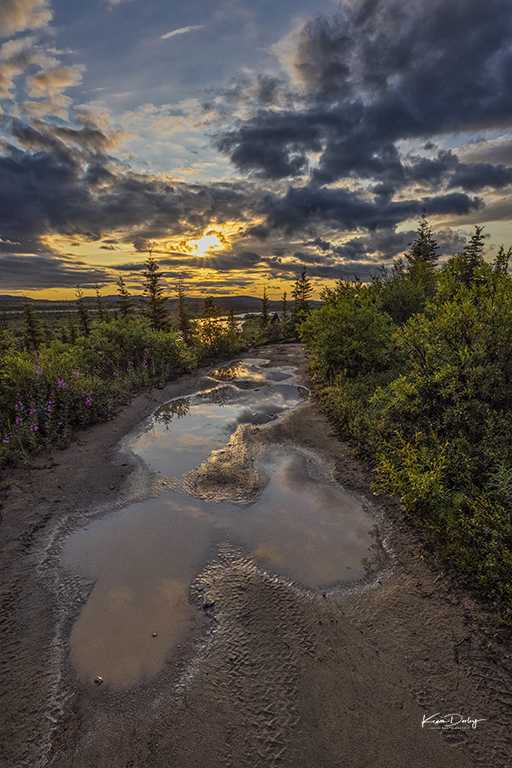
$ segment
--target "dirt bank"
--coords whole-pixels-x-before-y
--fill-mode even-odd
[[[10,489],[3,502],[0,530],[1,554],[0,658],[2,667],[0,766],[47,766],[53,768],[190,768],[244,768],[251,765],[297,768],[369,768],[432,768],[512,765],[512,691],[510,667],[504,649],[489,649],[487,636],[479,629],[480,608],[435,567],[418,537],[410,531],[397,506],[371,495],[366,474],[311,401],[302,403],[267,427],[252,432],[254,442],[271,441],[315,451],[341,484],[370,498],[389,552],[385,568],[363,588],[314,594],[265,574],[241,553],[224,545],[191,586],[190,599],[197,607],[197,623],[191,639],[170,655],[164,671],[156,680],[115,694],[105,686],[79,684],[67,660],[69,630],[88,593],[82,584],[62,578],[58,557],[64,538],[92,517],[118,507],[138,493],[147,493],[151,481],[138,464],[117,449],[119,441],[163,401],[198,389],[197,375],[139,396],[112,421],[84,432],[68,449],[37,456],[30,467],[9,472]],[[270,358],[273,364],[297,365],[307,385],[306,360],[299,344],[254,349],[247,355]],[[438,730],[422,727],[422,720],[436,714],[483,720],[475,728]]]

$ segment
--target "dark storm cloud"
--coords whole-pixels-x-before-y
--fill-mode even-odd
[[[449,189],[460,187],[465,190],[473,192],[480,191],[487,188],[503,188],[512,182],[512,169],[501,164],[481,163],[464,163],[451,151],[440,151],[435,159],[424,158],[416,159],[405,167],[405,178],[410,182],[437,187],[446,182]]]
[[[350,230],[362,228],[372,231],[382,227],[393,227],[404,220],[420,216],[425,209],[429,215],[442,214],[465,214],[482,206],[480,198],[471,198],[463,193],[453,193],[432,197],[426,197],[420,200],[407,200],[382,204],[362,198],[351,192],[344,189],[335,189],[304,187],[290,187],[284,197],[267,196],[262,203],[267,213],[267,222],[270,227],[281,229],[289,233],[303,229],[315,224],[326,223],[342,230]]]
[[[0,160],[0,238],[20,243],[31,241],[45,235],[57,233],[69,236],[78,236],[95,241],[117,229],[128,230],[130,238],[150,239],[172,234],[189,234],[196,229],[200,235],[213,219],[220,226],[224,221],[243,217],[243,210],[248,204],[247,193],[235,184],[212,184],[208,186],[172,184],[149,174],[138,174],[101,150],[108,141],[101,132],[90,129],[67,130],[39,122],[35,127],[17,122],[12,123],[12,134],[19,144],[5,145]]]
[[[345,265],[350,262],[357,266],[356,260],[361,259],[365,262],[372,261],[376,264],[383,262],[389,262],[393,258],[399,257],[407,251],[417,236],[417,232],[412,230],[396,232],[392,230],[381,230],[368,235],[352,238],[341,245],[333,247],[333,254],[341,258],[349,260]],[[448,256],[462,251],[466,243],[466,238],[459,233],[448,229],[435,232],[434,238],[439,247],[439,255]]]
[[[253,237],[263,241],[267,239],[271,233],[271,231],[269,228],[262,225],[257,225],[247,229],[244,233],[244,236]]]
[[[243,172],[251,171],[269,178],[282,178],[306,172],[309,152],[321,152],[311,177],[318,183],[325,184],[347,176],[385,181],[401,184],[407,182],[407,173],[397,147],[397,141],[465,131],[487,130],[509,126],[512,116],[512,6],[509,0],[411,0],[368,0],[364,2],[343,3],[337,16],[317,18],[305,25],[300,33],[293,67],[302,84],[301,106],[295,110],[258,109],[254,116],[220,136],[218,145]],[[442,158],[415,170],[427,181],[430,175],[435,182]]]
[[[512,169],[503,165],[494,165],[487,163],[473,163],[469,164],[460,164],[451,178],[449,184],[451,188],[458,187],[475,192],[488,188],[502,188],[512,183]]]
[[[111,277],[106,271],[96,267],[92,267],[80,261],[52,254],[36,254],[32,255],[2,254],[0,258],[0,266],[1,282],[3,290],[37,290],[53,288],[67,288],[74,289],[79,282],[83,288],[93,288],[96,283],[103,284],[111,281]]]

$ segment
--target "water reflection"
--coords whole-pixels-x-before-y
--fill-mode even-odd
[[[190,410],[190,397],[185,398],[179,398],[172,400],[158,408],[153,417],[154,422],[164,424],[167,430],[175,415],[178,419],[182,418],[188,414]]]
[[[198,394],[197,396],[201,399],[212,403],[221,406],[225,405],[236,393],[236,389],[232,387],[218,387]]]
[[[256,359],[246,358],[246,359],[233,362],[227,366],[213,370],[208,374],[208,378],[223,382],[224,381],[236,382],[236,386],[241,389],[254,389],[267,383],[282,381],[293,377],[296,369],[292,366],[265,367],[269,361]]]
[[[359,501],[333,484],[316,478],[314,461],[298,452],[275,449],[254,466],[270,480],[255,502],[243,509],[232,504],[197,499],[171,490],[99,520],[69,537],[62,558],[68,569],[77,570],[95,584],[71,635],[71,659],[81,679],[93,680],[99,675],[114,688],[131,686],[160,672],[170,649],[185,638],[198,614],[187,601],[189,585],[213,556],[221,542],[227,542],[252,556],[262,569],[314,589],[370,576],[382,559],[382,548],[374,522]],[[293,368],[259,368],[255,360],[247,359],[213,372],[211,378],[231,383],[172,400],[156,410],[148,425],[131,441],[131,448],[156,470],[176,478],[202,464],[212,452],[225,445],[240,423],[265,424],[310,395],[305,387],[276,383],[292,376]],[[227,487],[236,483],[235,471],[226,472]],[[241,387],[241,378],[259,386]]]
[[[306,459],[301,454],[276,452],[258,467],[269,475],[269,483],[255,504],[243,510],[230,504],[217,504],[191,498],[184,493],[166,492],[158,498],[138,503],[82,529],[68,540],[63,556],[64,563],[95,581],[95,586],[71,634],[71,658],[82,680],[92,680],[98,675],[115,688],[126,687],[155,674],[163,667],[166,653],[186,636],[195,614],[187,600],[188,586],[212,556],[221,542],[227,542],[251,554],[263,569],[314,589],[364,577],[374,559],[375,534],[372,520],[357,500],[337,487],[311,477]]]
[[[178,477],[195,468],[205,461],[211,452],[225,446],[230,436],[240,424],[265,424],[308,397],[310,392],[303,387],[280,384],[262,386],[255,390],[240,390],[235,386],[221,387],[197,393],[189,397],[171,401],[157,410],[144,431],[129,443],[133,451],[139,455],[156,471],[171,477]],[[168,428],[172,421],[172,429]]]

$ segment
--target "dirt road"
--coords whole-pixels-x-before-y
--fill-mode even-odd
[[[1,555],[0,657],[2,674],[0,709],[0,765],[4,768],[193,768],[243,768],[250,766],[302,768],[432,768],[512,765],[512,679],[505,651],[489,647],[486,635],[477,627],[482,617],[479,607],[434,567],[417,535],[410,530],[398,507],[371,494],[366,474],[310,399],[250,435],[255,444],[267,441],[314,451],[338,483],[370,498],[388,554],[386,564],[373,580],[354,589],[314,593],[265,573],[239,551],[223,545],[190,587],[190,598],[198,617],[189,639],[169,655],[163,673],[149,682],[116,693],[105,686],[78,682],[68,659],[70,630],[87,597],[88,585],[62,574],[60,555],[65,537],[85,524],[148,492],[149,480],[140,464],[118,451],[119,441],[162,402],[198,389],[198,375],[139,396],[112,421],[82,433],[68,449],[37,456],[30,467],[9,471],[10,491],[4,496],[0,529]],[[297,365],[307,386],[306,360],[299,344],[252,349],[248,355],[270,358],[273,364]],[[458,728],[431,727],[433,715],[454,723],[465,720]]]

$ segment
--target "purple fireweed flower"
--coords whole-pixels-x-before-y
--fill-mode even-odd
[[[36,432],[34,431],[38,431],[38,425],[34,423],[30,425],[30,430]]]
[[[133,369],[134,365],[132,361],[128,361],[127,368],[127,372],[131,372]]]
[[[21,417],[16,417],[15,423],[18,424],[22,423],[22,421],[23,421]]]
[[[6,436],[4,436],[3,440],[3,444],[9,444],[9,438],[6,434]]]
[[[36,413],[36,408],[32,407],[31,409],[30,407],[29,414],[32,415],[35,413]]]
[[[92,400],[91,393],[84,393],[83,396],[85,399],[86,405],[89,406],[92,404]]]
[[[148,367],[148,363],[146,359],[144,359],[142,364],[145,369]]]
[[[51,413],[52,411],[52,406],[53,406],[55,401],[53,400],[49,400],[47,406],[47,411]]]
[[[37,365],[35,369],[35,373],[38,377],[39,376],[43,373],[43,369],[42,369],[41,365]]]
[[[118,374],[115,370],[113,373],[114,378],[115,377],[119,376],[118,375]]]
[[[23,405],[21,401],[18,401],[15,405],[15,410],[18,411],[23,411]]]
[[[75,378],[79,378],[80,374],[81,373],[77,370],[76,370],[72,373],[74,373]]]
[[[69,387],[69,385],[63,379],[59,379],[58,382],[58,388],[61,389],[68,389]]]
[[[58,421],[58,426],[62,426],[63,424],[63,423],[61,420],[59,423]]]

